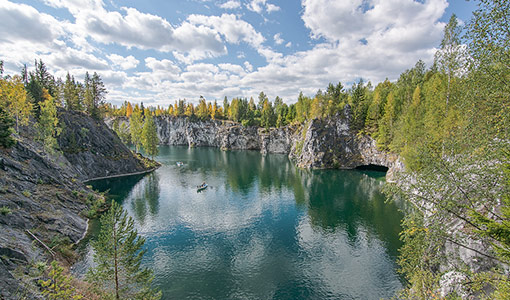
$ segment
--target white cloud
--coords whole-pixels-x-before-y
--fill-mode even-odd
[[[241,74],[245,73],[244,69],[242,66],[228,63],[224,63],[226,64],[219,64],[218,66],[222,69],[234,74]]]
[[[280,7],[270,3],[265,3],[268,1],[266,0],[251,0],[250,2],[246,4],[246,7],[251,11],[261,14],[265,11],[267,11],[267,13],[271,13],[280,10]]]
[[[116,54],[109,54],[111,55],[107,55],[108,59],[116,66],[120,67],[122,70],[126,70],[130,69],[135,68],[138,66],[139,62],[134,56],[130,55],[126,57],[121,56]]]
[[[248,43],[252,46],[256,47],[263,43],[265,39],[260,33],[255,30],[253,26],[245,21],[240,19],[234,14],[223,14],[219,16],[190,15],[187,20],[192,24],[196,26],[206,26],[224,37],[227,42],[237,44],[241,41]]]
[[[253,66],[249,63],[251,62],[245,61],[244,64],[245,67],[248,72],[252,72],[253,70]]]
[[[266,6],[266,9],[268,13],[270,13],[278,11],[281,9],[280,7],[273,4],[269,4],[269,2]]]
[[[275,42],[275,44],[280,45],[284,43],[284,41],[281,37],[281,33],[278,33],[274,35],[273,38]]]
[[[223,3],[219,5],[219,7],[226,10],[229,9],[237,9],[241,7],[241,5],[240,1],[236,0],[230,0],[228,1]]]
[[[6,71],[19,72],[20,64],[42,58],[57,76],[64,76],[67,70],[82,80],[85,70],[97,71],[109,87],[108,101],[127,100],[166,105],[181,97],[195,102],[201,94],[210,99],[256,96],[263,89],[272,100],[277,94],[289,102],[295,101],[300,90],[310,96],[330,82],[349,83],[360,77],[376,83],[387,78],[396,79],[402,71],[413,66],[419,58],[431,63],[437,45],[441,40],[444,24],[439,21],[447,5],[446,0],[357,0],[351,1],[319,0],[302,0],[302,18],[312,37],[323,38],[308,50],[287,54],[281,53],[264,44],[266,40],[256,27],[235,14],[223,14],[218,16],[190,15],[175,25],[160,16],[145,13],[133,8],[122,8],[118,11],[107,11],[102,0],[43,0],[54,8],[65,8],[75,17],[70,20],[62,20],[40,12],[31,6],[0,0],[0,33],[0,57],[6,61]],[[247,9],[262,14],[279,10],[268,0],[245,1]],[[275,44],[291,48],[293,42],[283,40],[281,32],[271,36]],[[237,0],[221,1],[224,9],[239,9],[242,2]],[[127,48],[127,57],[102,52],[119,46]],[[253,51],[242,49],[247,44],[265,59],[265,63],[250,59]],[[241,60],[236,64],[229,59],[221,60],[230,49],[233,61]],[[198,62],[209,58],[216,58],[217,64]],[[146,72],[133,71],[141,61]],[[147,56],[157,50],[158,58]],[[129,47],[143,50],[129,52]],[[103,47],[112,43],[114,47]]]

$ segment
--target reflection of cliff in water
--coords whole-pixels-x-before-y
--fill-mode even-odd
[[[261,189],[266,190],[287,188],[292,186],[294,181],[299,180],[296,176],[297,170],[285,155],[274,154],[265,156],[256,151],[219,151],[214,148],[197,148],[188,150],[188,160],[182,170],[183,173],[193,173],[197,172],[209,173],[213,173],[220,170],[224,172],[226,180],[225,184],[227,188],[242,194],[247,194],[256,182]]]
[[[100,192],[105,192],[109,199],[112,199],[118,202],[124,200],[131,190],[146,174],[142,174],[140,175],[134,175],[130,176],[98,180],[89,182],[91,186],[96,190]]]
[[[396,249],[401,245],[397,235],[400,231],[400,220],[402,216],[398,211],[395,203],[385,203],[386,197],[380,190],[384,184],[384,173],[371,171],[318,170],[314,171],[298,169],[285,155],[263,155],[254,151],[217,151],[216,149],[200,148],[188,152],[193,159],[189,167],[195,170],[193,161],[201,160],[197,165],[205,172],[213,172],[220,169],[225,170],[226,188],[242,194],[247,194],[255,185],[262,191],[279,191],[285,189],[293,192],[296,204],[307,207],[312,225],[318,230],[334,232],[340,229],[345,231],[352,243],[356,242],[356,238],[360,236],[361,231],[366,232],[368,238],[374,235],[389,245],[393,256],[397,255]]]
[[[397,250],[400,245],[398,235],[401,230],[400,223],[402,216],[395,203],[386,203],[386,197],[381,191],[384,181],[375,178],[376,174],[372,173],[368,175],[362,172],[352,171],[324,170],[310,172],[302,179],[306,188],[308,205],[308,212],[312,225],[318,229],[333,232],[340,229],[345,231],[351,243],[355,244],[357,239],[365,233],[369,239],[373,235],[387,243],[393,257],[398,255]]]

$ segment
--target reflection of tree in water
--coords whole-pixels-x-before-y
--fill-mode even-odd
[[[131,190],[145,175],[134,175],[132,176],[120,177],[100,180],[94,181],[90,183],[95,190],[102,192],[107,192],[108,199],[112,199],[122,204],[122,202],[127,196]]]
[[[157,173],[153,172],[144,177],[132,190],[131,197],[132,195],[131,207],[136,219],[140,224],[144,224],[147,214],[150,214],[152,216],[156,216],[159,211],[159,193],[160,195],[159,177]]]
[[[360,230],[366,231],[369,238],[371,234],[377,234],[378,238],[386,242],[391,255],[397,255],[397,250],[400,244],[398,237],[400,230],[400,221],[402,216],[394,203],[385,203],[385,198],[380,189],[383,182],[359,172],[350,171],[326,170],[310,172],[308,176],[304,177],[308,199],[308,212],[312,225],[318,229],[333,232],[339,229],[345,231],[350,242],[354,244],[360,235]]]
[[[274,189],[280,190],[283,187],[290,187],[295,180],[296,169],[285,155],[262,155],[257,151],[221,151],[211,148],[198,148],[190,150],[189,154],[190,160],[189,167],[191,171],[196,172],[214,172],[220,170],[225,173],[226,181],[225,183],[229,189],[242,194],[246,194],[250,191],[254,184],[259,183],[260,188],[269,190]]]

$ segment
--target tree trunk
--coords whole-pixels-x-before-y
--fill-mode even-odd
[[[114,235],[113,239],[114,245],[114,264],[115,272],[114,270],[115,276],[115,285],[116,299],[119,300],[120,300],[119,291],[118,271],[117,249],[116,227],[116,221],[114,224],[114,229],[113,233]]]

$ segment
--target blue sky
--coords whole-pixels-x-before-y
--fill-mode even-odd
[[[106,100],[118,105],[125,100],[152,105],[166,105],[183,98],[195,102],[202,95],[208,100],[238,97],[255,97],[263,90],[271,100],[278,95],[288,103],[295,102],[300,91],[312,96],[319,88],[324,89],[329,82],[341,82],[347,87],[360,78],[375,84],[387,78],[394,81],[401,72],[412,67],[420,58],[430,65],[435,51],[441,40],[444,26],[453,12],[462,21],[467,22],[476,4],[462,0],[304,0],[300,1],[254,0],[160,0],[156,1],[112,0],[48,0],[16,1],[0,0],[0,59],[5,61],[6,74],[18,73],[24,63],[32,67],[34,59],[42,59],[56,76],[64,77],[68,71],[81,81],[86,71],[98,72],[110,90]]]

